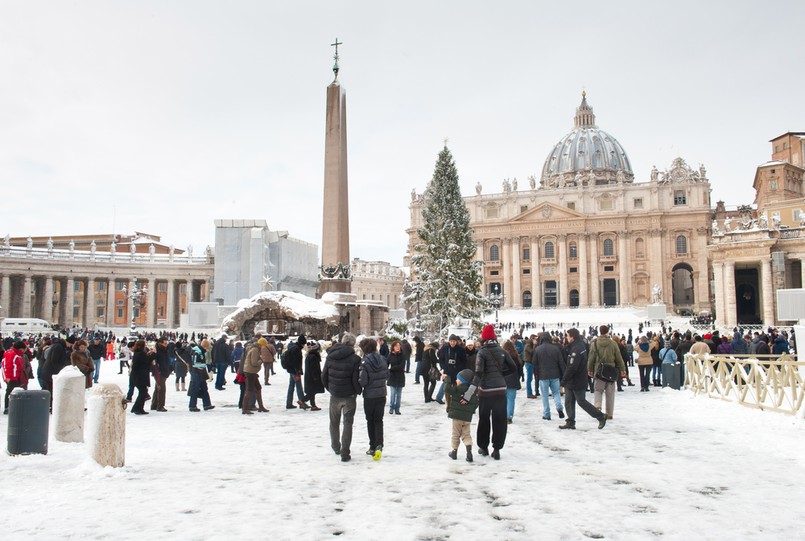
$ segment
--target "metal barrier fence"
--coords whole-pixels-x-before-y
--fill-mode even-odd
[[[718,398],[729,402],[736,401],[743,406],[801,416],[805,413],[804,401],[805,397],[805,363],[796,360],[796,355],[783,354],[779,355],[701,355],[685,354],[686,372],[686,384],[696,394],[704,393],[711,398]]]

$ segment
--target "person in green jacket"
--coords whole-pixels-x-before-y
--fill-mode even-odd
[[[472,447],[473,443],[470,428],[473,415],[478,406],[478,395],[474,393],[469,401],[461,401],[474,377],[473,370],[465,369],[459,372],[457,376],[457,384],[453,384],[447,374],[442,375],[442,379],[445,383],[445,393],[451,397],[447,411],[449,417],[452,421],[452,436],[451,441],[452,449],[449,455],[453,460],[457,460],[457,452],[460,440],[466,447],[466,462],[473,462]]]
[[[594,404],[597,409],[602,410],[602,396],[606,396],[606,419],[613,420],[616,381],[606,381],[600,378],[598,370],[600,364],[606,364],[617,368],[621,378],[625,377],[626,373],[625,363],[618,346],[609,335],[609,327],[602,324],[599,328],[599,336],[592,342],[588,355],[588,377],[595,377],[594,392]]]

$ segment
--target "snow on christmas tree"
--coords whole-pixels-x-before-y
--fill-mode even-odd
[[[470,216],[460,192],[457,171],[452,155],[446,145],[438,156],[433,176],[424,193],[423,226],[417,232],[420,242],[414,246],[414,254],[412,258],[413,274],[416,287],[412,287],[413,293],[407,300],[418,303],[420,310],[429,326],[442,332],[457,318],[467,318],[479,323],[482,312],[487,308],[488,301],[480,293],[482,279],[478,263],[474,261],[476,250],[470,226]]]

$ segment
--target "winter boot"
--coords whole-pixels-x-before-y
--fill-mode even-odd
[[[499,449],[494,448],[491,454],[491,457],[496,460],[500,460],[500,454]]]
[[[456,460],[457,460],[457,449],[454,449],[450,451],[448,455],[451,459]]]
[[[561,425],[557,428],[562,429],[570,429],[572,430],[576,428],[575,425],[575,423],[571,423],[570,421],[566,421],[564,425]]]
[[[466,461],[469,462],[473,462],[473,458],[472,447],[471,445],[467,445],[466,448]]]
[[[180,391],[180,388],[178,380],[175,384],[175,388],[177,392]]]

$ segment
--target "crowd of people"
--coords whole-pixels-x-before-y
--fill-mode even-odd
[[[413,384],[422,386],[424,402],[444,405],[452,422],[449,457],[457,460],[460,443],[466,448],[466,460],[473,462],[473,438],[469,427],[477,410],[475,442],[479,454],[499,460],[506,440],[507,426],[514,422],[517,394],[524,386],[527,399],[542,399],[542,420],[551,421],[553,412],[564,421],[558,428],[568,430],[576,429],[576,405],[597,421],[599,430],[614,418],[615,394],[632,384],[628,368],[637,365],[641,392],[684,381],[684,356],[688,353],[778,355],[795,349],[794,334],[775,329],[749,334],[738,328],[728,337],[713,331],[702,335],[662,328],[660,332],[645,331],[634,337],[631,329],[618,337],[605,324],[580,331],[574,326],[563,326],[522,337],[517,328],[504,340],[493,325],[485,325],[478,339],[464,339],[452,334],[446,340],[426,342],[419,336],[408,339],[365,338],[359,341],[348,332],[329,343],[298,336],[287,343],[258,334],[249,341],[237,341],[222,333],[217,339],[204,334],[163,333],[137,337],[117,337],[112,334],[84,331],[68,336],[8,336],[2,339],[2,371],[5,388],[4,414],[8,412],[9,396],[16,387],[27,389],[30,380],[36,379],[40,388],[53,392],[53,377],[70,364],[84,374],[87,389],[98,382],[103,359],[119,361],[119,375],[126,369],[129,376],[127,395],[133,415],[147,415],[146,404],[150,400],[150,412],[166,412],[166,392],[173,377],[175,391],[187,394],[189,412],[214,410],[208,384],[213,383],[215,390],[225,390],[228,374],[240,388],[238,408],[242,414],[267,413],[262,394],[263,386],[271,385],[277,360],[288,375],[285,409],[321,410],[315,396],[329,392],[329,428],[332,449],[344,462],[351,460],[352,429],[358,396],[362,394],[369,446],[366,453],[379,461],[384,447],[384,415],[402,415],[402,393],[413,367]]]

